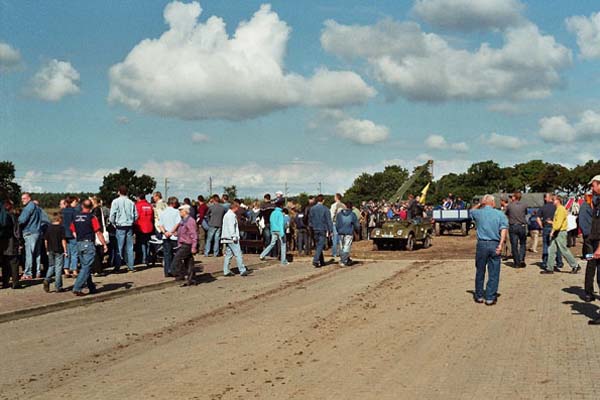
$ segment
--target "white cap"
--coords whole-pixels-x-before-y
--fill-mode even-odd
[[[600,182],[600,175],[597,175],[593,177],[588,184],[589,185],[590,185],[595,181],[596,181]]]
[[[283,196],[283,192],[282,191],[278,191],[274,194],[276,194],[276,196],[281,197],[279,196]]]
[[[187,204],[185,204],[181,205],[178,209],[179,210],[185,210],[189,212],[190,208],[191,207]]]

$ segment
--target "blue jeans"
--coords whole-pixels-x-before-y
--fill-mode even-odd
[[[67,269],[71,271],[76,271],[78,262],[78,251],[77,240],[74,238],[68,238],[67,241],[67,256],[64,260],[64,269]]]
[[[338,248],[340,239],[337,230],[335,223],[333,224],[332,239],[332,257],[337,257],[338,255]]]
[[[166,236],[163,240],[163,259],[164,275],[167,276],[173,272],[171,267],[173,258],[173,249],[178,246],[176,240],[167,239]]]
[[[271,232],[271,241],[267,247],[263,251],[260,255],[260,258],[264,258],[270,253],[279,240],[281,249],[281,264],[287,264],[286,251],[286,243],[285,234],[278,232]]]
[[[350,259],[350,255],[353,241],[354,237],[353,235],[342,235],[340,236],[341,248],[341,252],[340,256],[341,258],[340,262],[343,264],[347,265]]]
[[[297,247],[298,253],[299,255],[303,254],[308,255],[309,251],[308,233],[306,229],[298,229],[297,232]]]
[[[25,276],[33,276],[33,266],[35,262],[38,275],[41,273],[41,260],[39,248],[39,233],[25,233],[24,235],[25,266],[24,273]]]
[[[62,287],[62,270],[64,263],[64,253],[57,253],[50,251],[48,253],[49,267],[45,279],[46,281],[51,282],[54,277],[56,290],[60,290]]]
[[[272,239],[272,235],[269,224],[263,230],[263,235],[262,233],[264,245],[265,247],[269,245],[271,243]],[[274,256],[275,255],[275,251],[273,248],[270,255],[270,256]]]
[[[526,245],[527,233],[526,226],[518,224],[511,224],[509,227],[509,234],[511,246],[511,250],[515,267],[518,267],[520,263],[525,261],[526,249]]]
[[[314,231],[314,239],[316,248],[315,249],[315,253],[313,259],[313,264],[320,264],[322,267],[324,263],[324,259],[323,252],[325,247],[326,239],[326,231]]]
[[[206,243],[204,251],[204,255],[207,256],[210,254],[211,245],[212,243],[213,253],[216,257],[219,253],[221,233],[221,228],[217,227],[209,226],[207,234]]]
[[[127,261],[127,266],[129,270],[134,270],[134,263],[133,240],[133,234],[132,227],[119,227],[116,231],[116,236],[118,249],[121,259]],[[115,266],[116,271],[121,267],[120,266]]]
[[[552,230],[552,226],[544,226],[542,231],[543,239],[542,265],[542,269],[546,269],[548,265],[548,255],[549,251],[548,250],[551,242],[550,233]],[[562,269],[563,265],[562,254],[558,248],[556,255],[556,266]]]
[[[497,241],[478,241],[476,247],[476,265],[475,288],[475,298],[484,298],[484,285],[486,268],[487,266],[488,279],[485,291],[485,299],[489,301],[495,300],[499,284],[501,256],[496,254],[496,249],[499,244]]]
[[[73,288],[73,292],[80,292],[85,285],[91,291],[95,291],[96,289],[95,285],[92,280],[91,269],[94,263],[96,254],[96,250],[94,242],[90,241],[81,241],[77,243],[78,249],[78,254],[81,266],[80,272],[75,281]]]
[[[243,273],[247,270],[243,262],[241,247],[239,242],[235,243],[226,243],[223,271],[226,276],[230,271],[229,267],[231,259],[234,257],[236,258],[236,263],[240,273]]]
[[[148,242],[150,239],[151,234],[149,234],[138,232],[136,235],[136,246],[138,250],[138,258],[142,264],[149,264],[149,246]]]

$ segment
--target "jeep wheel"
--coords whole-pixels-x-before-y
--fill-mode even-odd
[[[378,250],[383,250],[383,244],[382,242],[378,240],[374,240],[373,243],[373,244],[377,251]]]
[[[427,248],[431,247],[432,243],[432,238],[430,234],[427,234],[423,242],[423,248],[427,249]]]
[[[414,234],[410,233],[406,241],[405,248],[405,249],[409,251],[413,251],[415,242]]]

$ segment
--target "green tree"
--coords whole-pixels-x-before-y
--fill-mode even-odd
[[[237,190],[236,185],[230,185],[232,186],[227,186],[223,187],[223,193],[229,196],[230,201],[232,201],[237,198]]]
[[[399,189],[402,184],[408,177],[408,173],[406,169],[395,164],[390,166],[386,166],[382,172],[377,172],[373,174],[364,173],[358,176],[354,181],[352,185],[345,193],[344,198],[358,205],[360,201],[372,199],[377,200],[384,199],[388,199]]]
[[[111,201],[118,196],[118,188],[123,185],[128,188],[129,197],[133,199],[137,195],[141,193],[148,194],[153,192],[156,186],[156,182],[155,179],[147,175],[136,176],[136,171],[125,168],[122,168],[119,172],[106,175],[103,179],[103,183],[99,190],[99,196],[105,203],[110,204]]]
[[[2,161],[0,164],[0,200],[7,199],[11,199],[15,204],[19,204],[21,193],[21,189],[20,185],[15,182],[15,169],[14,164],[10,161]]]

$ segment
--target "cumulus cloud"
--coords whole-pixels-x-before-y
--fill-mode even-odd
[[[430,149],[439,150],[451,150],[463,153],[469,151],[469,146],[464,142],[449,143],[446,138],[440,135],[432,134],[427,137],[425,141],[425,145]]]
[[[51,101],[58,101],[68,95],[73,95],[80,92],[79,85],[80,73],[68,62],[52,59],[35,74],[30,83],[30,91],[32,95],[42,100]]]
[[[511,150],[517,150],[523,148],[527,143],[526,141],[520,138],[512,136],[507,135],[503,135],[495,133],[491,133],[490,135],[486,136],[482,136],[482,140],[484,143],[496,148]]]
[[[111,67],[109,73],[110,85],[109,102],[122,104],[136,110],[183,119],[201,119],[218,118],[234,120],[253,118],[276,110],[294,106],[337,107],[363,103],[377,93],[368,85],[356,73],[348,71],[332,71],[322,66],[309,78],[285,70],[284,58],[291,29],[268,5],[264,5],[247,21],[240,23],[231,38],[227,33],[224,19],[213,16],[202,22],[197,21],[203,9],[197,2],[186,4],[176,1],[165,6],[164,17],[170,28],[157,39],[145,39],[133,48],[123,61]]]
[[[517,0],[417,0],[413,8],[413,13],[425,21],[434,26],[444,29],[460,31],[472,31],[494,29],[502,29],[524,23],[524,18],[520,15],[525,6]]]
[[[600,13],[592,13],[589,17],[583,16],[575,16],[567,18],[565,22],[568,30],[576,35],[577,41],[580,51],[582,57],[588,59],[600,58]]]
[[[206,143],[210,141],[210,137],[208,135],[201,133],[196,132],[192,134],[191,139],[193,143]]]
[[[370,145],[386,141],[388,140],[390,135],[389,128],[383,125],[379,125],[368,119],[357,119],[352,117],[340,110],[335,110],[330,109],[323,110],[318,114],[317,118],[309,123],[309,129],[317,130],[321,129],[332,132],[335,136],[346,139],[357,144],[366,145]]]
[[[600,113],[591,110],[587,110],[581,113],[577,122],[571,123],[566,116],[562,115],[558,116],[545,117],[539,120],[539,124],[540,128],[538,134],[542,139],[548,142],[566,143],[584,139],[600,139]]]
[[[488,43],[482,43],[479,48],[473,51],[453,47],[447,40],[437,34],[423,32],[418,24],[411,22],[400,22],[388,20],[365,26],[340,24],[332,20],[327,20],[321,36],[321,44],[326,51],[345,59],[365,59],[374,77],[385,86],[387,96],[392,99],[399,96],[418,101],[475,100],[492,99],[531,99],[547,97],[553,89],[562,86],[560,71],[571,64],[572,58],[570,50],[556,42],[553,36],[542,34],[536,26],[530,23],[508,28],[502,32],[503,42],[502,47],[494,48]]]
[[[21,63],[21,57],[20,52],[12,47],[8,44],[4,42],[0,42],[0,72],[7,72],[15,69],[19,67]]]

